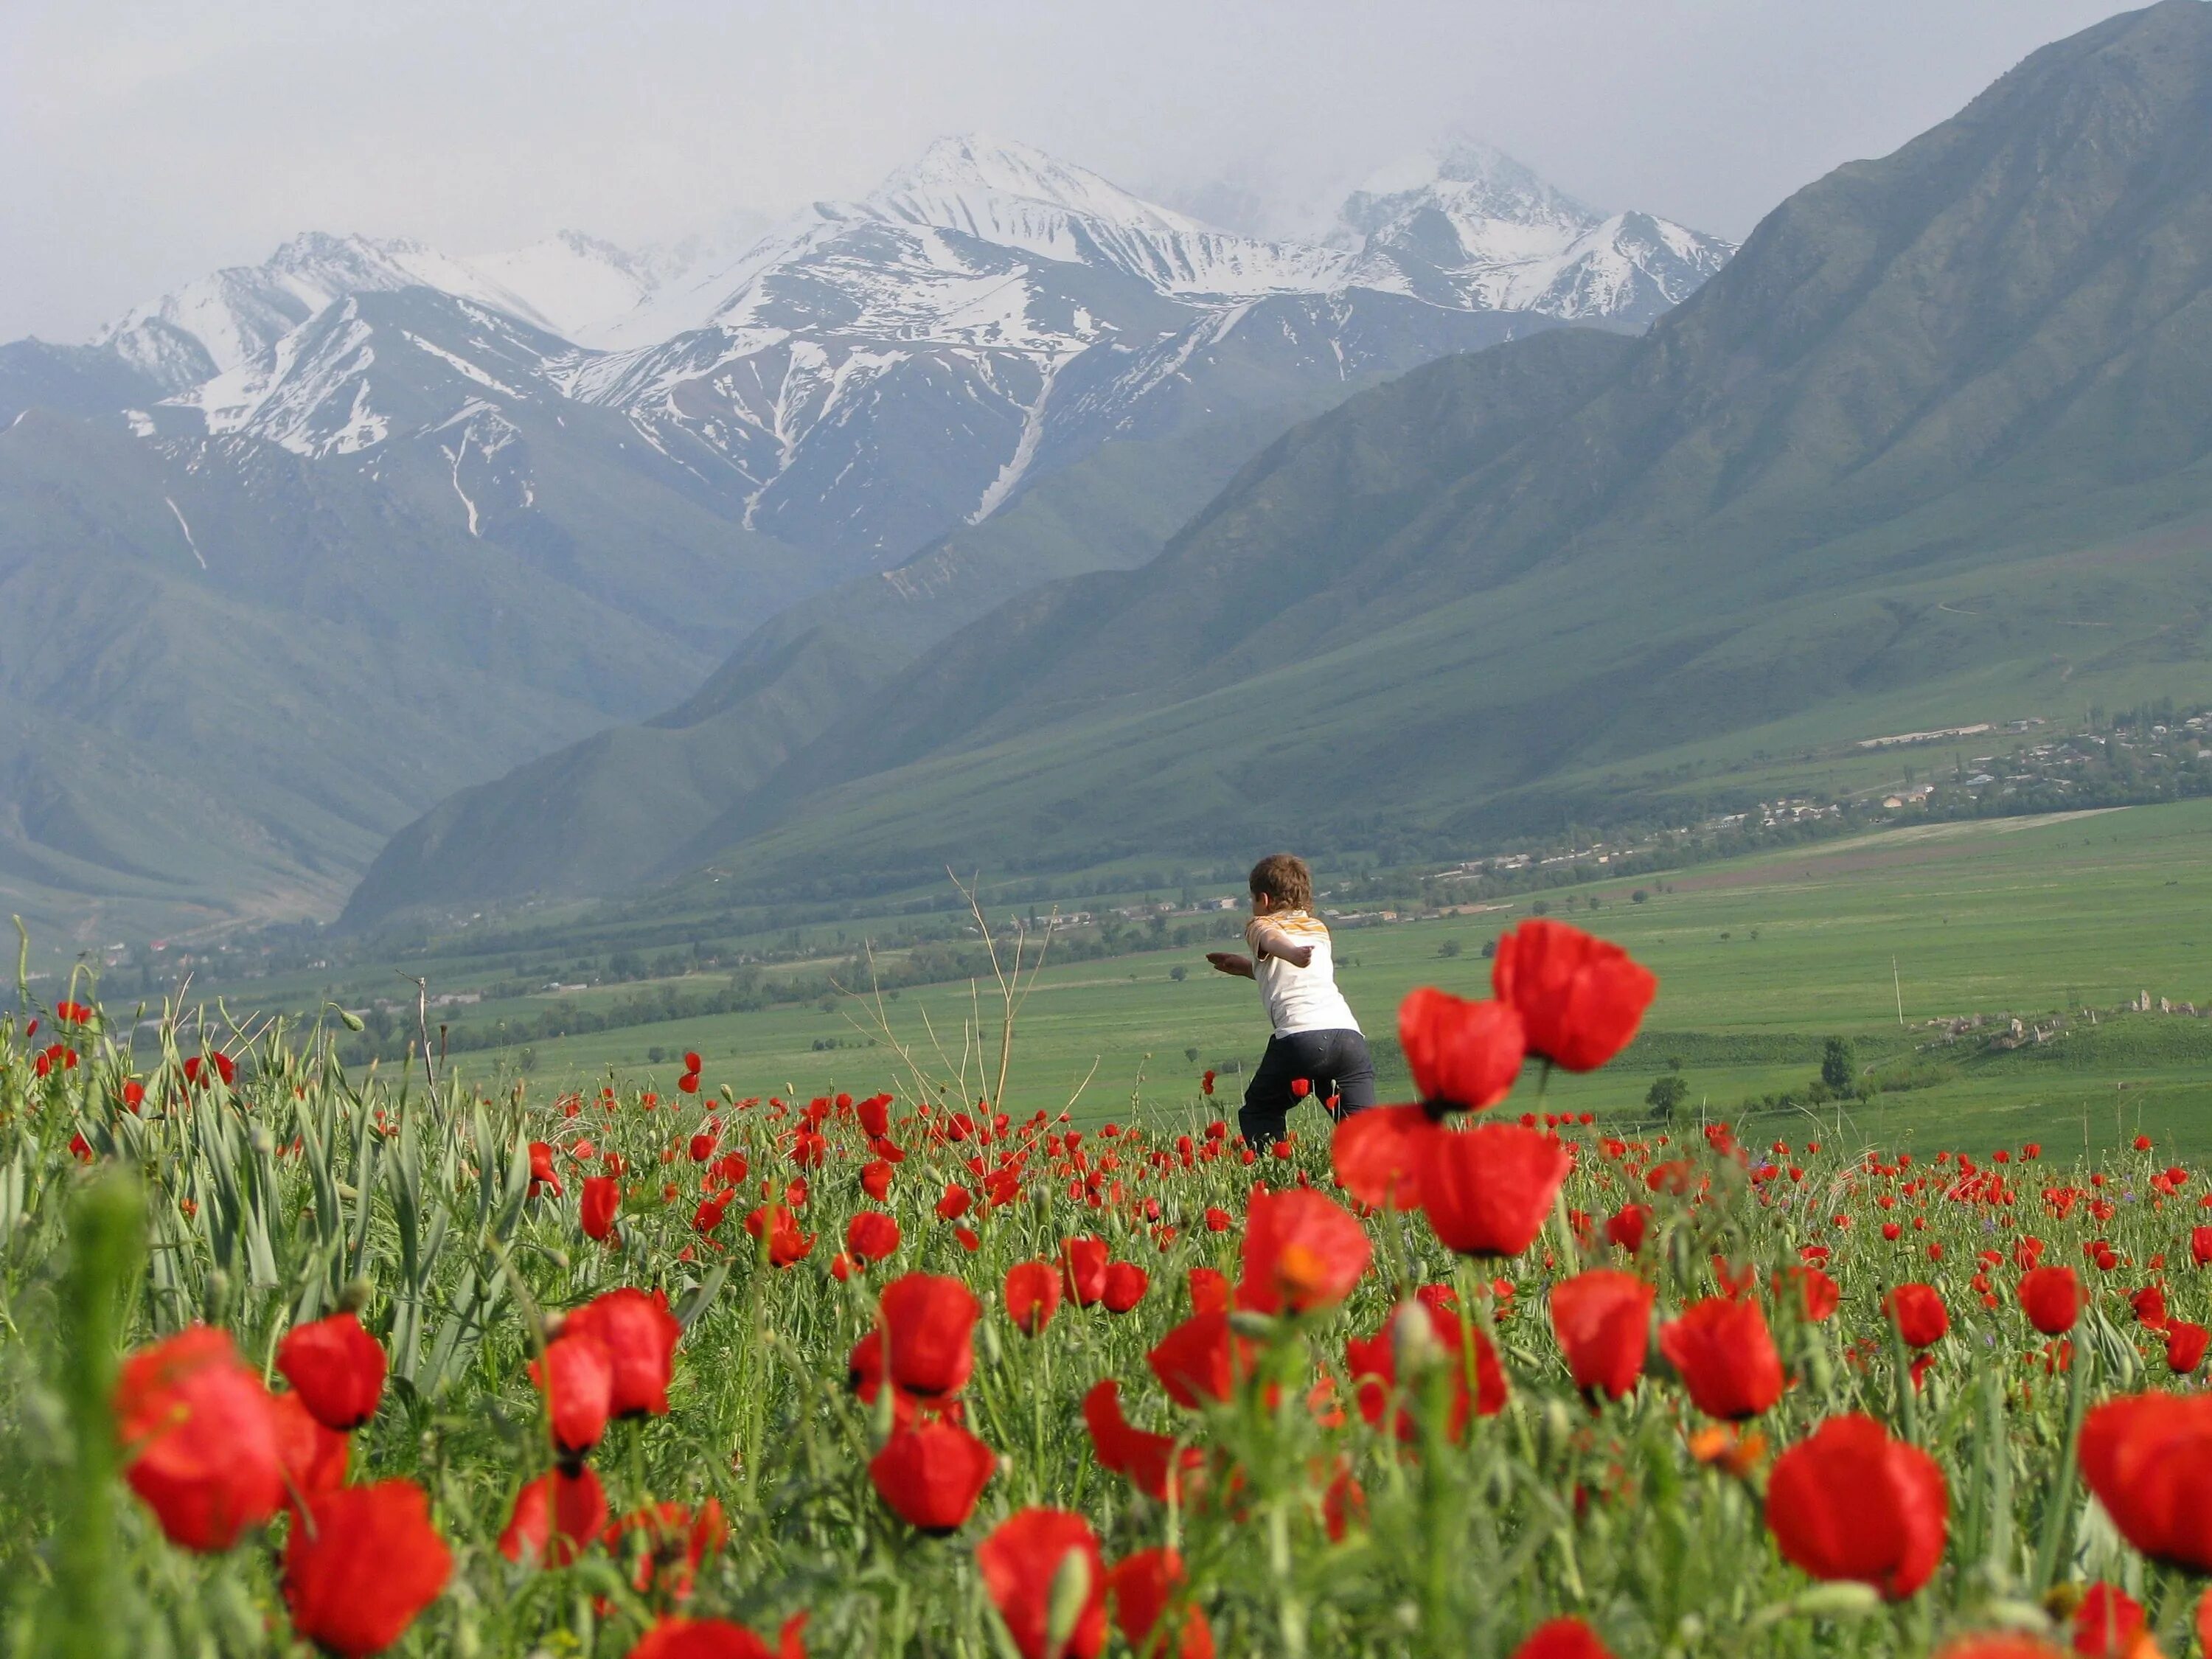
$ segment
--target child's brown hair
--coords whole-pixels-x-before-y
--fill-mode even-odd
[[[1255,896],[1264,894],[1285,908],[1309,910],[1312,903],[1311,873],[1304,860],[1288,853],[1277,853],[1264,857],[1253,867],[1249,878],[1249,891]]]

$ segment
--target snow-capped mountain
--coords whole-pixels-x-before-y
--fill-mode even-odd
[[[860,201],[823,203],[770,227],[732,215],[669,246],[633,250],[568,231],[514,251],[459,258],[411,241],[302,234],[261,264],[221,270],[128,313],[88,345],[0,344],[0,580],[47,653],[87,664],[141,659],[149,630],[236,641],[188,675],[163,716],[178,732],[238,729],[243,706],[317,710],[299,729],[264,720],[232,773],[182,738],[94,777],[41,759],[39,777],[118,799],[210,786],[210,801],[262,800],[246,823],[131,852],[0,826],[0,896],[18,854],[52,887],[234,896],[261,876],[209,874],[208,846],[244,847],[287,894],[325,893],[362,866],[379,839],[460,782],[669,700],[750,628],[804,596],[891,571],[960,535],[993,533],[963,616],[1051,576],[1142,559],[1160,500],[1200,504],[1283,429],[1394,374],[1571,319],[1638,330],[1695,283],[1719,245],[1637,215],[1607,221],[1492,169],[1486,186],[1453,162],[1386,179],[1344,205],[1334,235],[1281,241],[1218,228],[1025,146],[971,137],[941,140]],[[18,679],[38,654],[0,653],[0,738],[16,704],[77,720],[91,704]],[[164,727],[128,701],[99,705],[117,743]],[[110,603],[75,603],[70,568],[101,571]],[[1060,478],[1068,486],[1027,521],[1007,511]],[[256,778],[313,778],[301,799],[271,797]],[[1041,522],[1053,540],[1024,570],[1024,538]]]
[[[241,367],[272,349],[283,337],[346,295],[424,287],[477,301],[542,323],[526,299],[459,260],[414,242],[308,233],[284,244],[262,265],[222,269],[149,304],[136,308],[101,332],[94,341],[165,386],[180,391]]]
[[[1644,213],[1600,213],[1559,191],[1495,149],[1462,140],[1381,169],[1346,198],[1326,238],[1329,246],[1356,252],[1355,279],[1406,291],[1439,304],[1532,312],[1577,321],[1651,317],[1680,301],[1725,263],[1734,246]]]
[[[170,395],[127,416],[142,434],[258,437],[305,456],[372,465],[381,445],[444,429],[466,407],[550,400],[605,408],[738,521],[843,565],[894,563],[952,526],[994,514],[1036,476],[1117,436],[1159,432],[1302,386],[1353,386],[1559,320],[1638,328],[1686,294],[1726,257],[1726,245],[1645,215],[1596,215],[1498,153],[1464,143],[1382,171],[1343,202],[1324,236],[1277,241],[1215,228],[1026,145],[969,136],[940,139],[860,201],[819,203],[733,252],[731,220],[685,246],[638,253],[570,231],[513,252],[456,259],[413,243],[308,234],[285,245],[264,265],[224,270],[129,314],[99,344]],[[434,338],[366,315],[359,300],[411,289],[431,290],[459,306]]]

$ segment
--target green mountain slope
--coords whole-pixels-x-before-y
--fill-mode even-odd
[[[1549,336],[1413,373],[1285,439],[1144,568],[1047,588],[974,623],[799,755],[687,851],[741,884],[914,877],[951,858],[1005,864],[1083,860],[1125,849],[1210,851],[1285,839],[1334,846],[1551,821],[1606,775],[1657,769],[1686,744],[1760,745],[1771,731],[1877,732],[1907,714],[1979,718],[2069,707],[2149,679],[2174,692],[2204,686],[2212,466],[2212,8],[2172,0],[2045,48],[1950,120],[1886,159],[1844,167],[1785,202],[1716,279],[1635,343]]]
[[[1334,397],[1311,386],[1278,389],[1274,405],[1219,418],[1181,410],[1190,424],[1165,439],[1115,441],[1036,483],[1001,514],[947,538],[897,569],[860,577],[793,605],[762,626],[682,705],[641,725],[612,727],[445,799],[384,847],[347,904],[346,921],[361,925],[404,908],[613,893],[685,862],[703,824],[714,824],[843,718],[865,718],[878,690],[940,641],[1013,596],[1069,575],[1139,566],[1256,451],[1291,422]]]
[[[623,511],[633,479],[562,466],[557,428],[544,459],[559,477],[518,537],[466,533],[443,464],[395,453],[377,477],[323,465],[253,440],[224,439],[224,465],[204,465],[201,446],[155,444],[37,407],[0,432],[0,903],[76,940],[184,928],[194,921],[328,912],[391,830],[467,780],[666,702],[697,680],[750,599],[783,596],[785,553],[663,489],[648,520]],[[592,554],[567,550],[601,543],[593,519],[626,519],[630,544],[655,542],[635,583],[611,598]]]

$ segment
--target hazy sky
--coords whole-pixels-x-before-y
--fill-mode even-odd
[[[1311,193],[1458,129],[1498,145],[1595,205],[1640,207],[1738,239],[1783,196],[1842,161],[1886,152],[1953,111],[2033,48],[2127,7],[2095,0],[3,0],[0,21],[0,336],[78,339],[118,311],[219,264],[255,262],[301,228],[412,235],[457,253],[493,251],[568,226],[629,241],[675,237],[744,205],[781,211],[813,198],[860,195],[936,134],[975,129],[1027,140],[1142,191],[1188,200],[1222,177]]]

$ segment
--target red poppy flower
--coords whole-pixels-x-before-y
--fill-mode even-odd
[[[1907,1346],[1916,1350],[1929,1347],[1944,1336],[1949,1328],[1948,1312],[1939,1292],[1934,1287],[1920,1283],[1906,1283],[1895,1287],[1886,1300],[1886,1308]]]
[[[1996,1632],[1962,1637],[1939,1650],[1935,1659],[2066,1659],[2059,1650],[2033,1637],[2009,1632]]]
[[[428,1494],[411,1480],[398,1480],[327,1492],[308,1498],[304,1517],[293,1526],[285,1552],[283,1588],[295,1632],[332,1653],[351,1657],[378,1653],[395,1644],[420,1613],[442,1592],[452,1570],[452,1554],[430,1522]]]
[[[1416,1208],[1419,1202],[1420,1173],[1426,1162],[1428,1145],[1440,1132],[1420,1105],[1407,1105],[1373,1108],[1342,1120],[1333,1133],[1331,1146],[1332,1164],[1338,1181],[1357,1202],[1377,1208],[1389,1203],[1403,1211]]]
[[[1656,978],[1615,945],[1563,923],[1534,918],[1500,936],[1492,970],[1494,995],[1517,1009],[1522,1019],[1528,1049],[1570,1071],[1586,1072],[1602,1066],[1631,1041],[1656,989]]]
[[[1780,1360],[1758,1302],[1713,1297],[1688,1306],[1679,1318],[1660,1327],[1660,1351],[1680,1376],[1696,1407],[1710,1416],[1729,1420],[1746,1419],[1771,1407],[1780,1396],[1784,1381]]]
[[[1100,1301],[1109,1313],[1119,1315],[1129,1312],[1142,1300],[1149,1287],[1149,1277],[1143,1268],[1132,1262],[1115,1261],[1109,1265]]]
[[[1537,1628],[1515,1650],[1511,1659],[1613,1659],[1612,1655],[1591,1628],[1580,1620],[1571,1616],[1553,1620]]]
[[[1105,1240],[1093,1237],[1082,1237],[1066,1240],[1061,1247],[1065,1287],[1070,1298],[1079,1307],[1091,1306],[1103,1297],[1109,1253]]]
[[[1218,1269],[1196,1266],[1188,1271],[1187,1284],[1193,1313],[1228,1312],[1231,1307],[1231,1287],[1225,1275]]]
[[[1231,1399],[1237,1382],[1250,1374],[1250,1342],[1232,1334],[1227,1313],[1195,1314],[1170,1330],[1147,1354],[1151,1367],[1171,1398],[1186,1407],[1196,1408],[1209,1401],[1224,1402]]]
[[[1107,1588],[1117,1626],[1133,1653],[1144,1659],[1212,1659],[1216,1650],[1210,1626],[1202,1610],[1182,1601],[1188,1577],[1179,1554],[1172,1549],[1154,1547],[1133,1553],[1109,1571]]]
[[[1322,1193],[1294,1187],[1279,1194],[1256,1194],[1250,1201],[1242,1251],[1243,1273],[1238,1290],[1238,1305],[1255,1311],[1301,1313],[1340,1304],[1364,1274],[1371,1259],[1371,1246],[1359,1222]]]
[[[2112,1401],[2088,1412],[2081,1443],[2081,1465],[2085,1480],[2128,1541],[2152,1559],[2198,1573],[2212,1572],[2212,1509],[2203,1499],[2212,1489],[2212,1395],[2178,1395],[2153,1391]]]
[[[2064,1267],[2038,1267],[2022,1275],[2017,1291],[2023,1310],[2038,1330],[2046,1335],[2059,1335],[2071,1329],[2080,1316],[2083,1298],[2081,1283],[2074,1269]]]
[[[1772,1276],[1770,1283],[1778,1301],[1793,1293],[1802,1316],[1809,1323],[1823,1323],[1834,1314],[1840,1304],[1841,1290],[1834,1279],[1817,1267],[1790,1266]]]
[[[553,1163],[554,1149],[549,1142],[532,1141],[528,1144],[531,1176],[530,1196],[536,1196],[541,1189],[549,1188],[556,1198],[563,1195],[564,1190]]]
[[[1487,1122],[1460,1133],[1440,1133],[1427,1146],[1420,1180],[1421,1204],[1439,1241],[1463,1255],[1510,1256],[1525,1249],[1535,1238],[1572,1164],[1561,1144],[1534,1129],[1513,1123]]]
[[[649,1295],[626,1286],[604,1293],[568,1316],[562,1334],[594,1337],[606,1352],[611,1369],[611,1412],[622,1419],[668,1412],[667,1389],[672,1370],[672,1352],[682,1334],[682,1327],[669,1310],[665,1291],[657,1289]]]
[[[288,1392],[273,1396],[269,1406],[289,1500],[294,1493],[308,1494],[331,1490],[344,1484],[352,1445],[348,1434],[329,1428],[315,1419],[296,1392]]]
[[[1365,1421],[1380,1427],[1389,1408],[1391,1391],[1398,1382],[1401,1352],[1416,1341],[1432,1347],[1431,1358],[1449,1370],[1451,1379],[1451,1403],[1445,1432],[1455,1441],[1462,1437],[1469,1415],[1492,1416],[1503,1410],[1510,1395],[1505,1376],[1488,1340],[1474,1328],[1475,1384],[1472,1395],[1468,1389],[1465,1341],[1468,1331],[1458,1314],[1426,1296],[1401,1304],[1372,1337],[1346,1340],[1346,1370],[1354,1380],[1358,1406]],[[1416,1422],[1401,1403],[1392,1421],[1392,1431],[1403,1442],[1415,1438]]]
[[[614,1366],[603,1344],[587,1332],[566,1333],[548,1345],[542,1358],[530,1362],[531,1378],[547,1392],[553,1439],[557,1450],[571,1458],[580,1457],[602,1439],[611,1410]]]
[[[598,1538],[607,1522],[607,1507],[599,1477],[586,1465],[573,1474],[556,1470],[525,1485],[517,1495],[509,1519],[497,1543],[501,1554],[516,1564],[558,1567],[569,1565]]]
[[[896,1172],[894,1167],[887,1159],[877,1158],[864,1165],[860,1172],[860,1183],[864,1193],[876,1202],[885,1202]]]
[[[975,1555],[987,1592],[1024,1659],[1094,1659],[1104,1644],[1104,1569],[1096,1538],[1085,1517],[1066,1510],[1032,1507],[1010,1516],[977,1546]],[[1050,1628],[1054,1602],[1074,1608],[1071,1625],[1063,1632]]]
[[[1892,1601],[1908,1597],[1927,1582],[1941,1559],[1946,1538],[1948,1493],[1942,1469],[1927,1452],[1908,1443],[1891,1439],[1880,1424],[1861,1414],[1833,1417],[1775,1460],[1765,1503],[1767,1523],[1784,1557],[1819,1579],[1864,1582]]]
[[[966,1213],[972,1206],[972,1197],[963,1187],[955,1183],[948,1185],[935,1207],[935,1213],[939,1218],[951,1220],[957,1219]]]
[[[881,1319],[888,1337],[888,1370],[894,1385],[919,1396],[939,1396],[958,1392],[968,1382],[973,1368],[972,1330],[981,1310],[979,1302],[961,1279],[909,1272],[884,1287],[880,1298]]]
[[[2070,1632],[2073,1651],[2087,1659],[2134,1659],[2146,1634],[2147,1619],[2143,1607],[2117,1586],[2100,1582],[2091,1585],[2075,1610]]]
[[[621,1200],[618,1179],[611,1176],[587,1176],[583,1184],[580,1200],[580,1224],[585,1235],[599,1242],[611,1242],[616,1236],[616,1219]]]
[[[630,1650],[626,1659],[807,1659],[802,1634],[810,1616],[803,1612],[785,1621],[774,1650],[750,1629],[719,1619],[694,1620],[675,1615],[660,1618]]]
[[[1616,1400],[1632,1391],[1642,1373],[1650,1341],[1650,1316],[1656,1296],[1656,1287],[1632,1274],[1607,1269],[1590,1269],[1554,1285],[1549,1300],[1552,1322],[1576,1386],[1588,1395],[1600,1392]]]
[[[897,1249],[901,1241],[901,1231],[896,1219],[886,1212],[865,1211],[855,1213],[848,1223],[846,1233],[846,1250],[857,1262],[865,1265],[886,1260]]]
[[[275,1368],[290,1382],[310,1412],[326,1427],[349,1432],[374,1417],[386,1377],[386,1357],[381,1346],[363,1329],[356,1316],[349,1310],[294,1328],[278,1343]]]
[[[2185,1321],[2171,1321],[2166,1328],[2166,1352],[2170,1370],[2178,1376],[2193,1374],[2203,1362],[2209,1346],[2212,1346],[2212,1333],[2203,1325]]]
[[[2200,1268],[2212,1265],[2212,1224],[2194,1226],[2191,1234],[2191,1252],[2193,1265]]]
[[[270,1519],[284,1499],[283,1467],[270,1399],[258,1374],[240,1360],[228,1332],[195,1326],[129,1357],[122,1367],[112,1401],[128,1481],[173,1542],[196,1551],[216,1552],[231,1548],[242,1533]]]
[[[967,1522],[997,1464],[990,1448],[962,1426],[933,1419],[892,1435],[869,1464],[870,1478],[886,1505],[911,1525],[924,1532],[945,1535]]]
[[[1037,1261],[1018,1263],[1009,1269],[1005,1279],[1004,1298],[1007,1314],[1018,1328],[1029,1336],[1037,1335],[1052,1319],[1060,1298],[1060,1273],[1051,1263]]]
[[[757,1240],[766,1236],[769,1264],[777,1268],[787,1267],[811,1254],[817,1236],[801,1231],[792,1212],[781,1204],[757,1207],[747,1215],[744,1224],[748,1233]]]
[[[1653,1212],[1650,1206],[1632,1203],[1624,1206],[1607,1220],[1604,1231],[1607,1241],[1633,1256],[1641,1251]]]
[[[1138,1488],[1160,1502],[1168,1501],[1171,1485],[1182,1486],[1203,1463],[1203,1454],[1196,1447],[1184,1447],[1178,1454],[1175,1437],[1139,1430],[1127,1422],[1120,1405],[1118,1382],[1108,1377],[1093,1385],[1083,1399],[1082,1412],[1101,1468],[1127,1475]],[[1188,1500],[1187,1487],[1178,1495]]]
[[[718,1500],[709,1497],[695,1512],[678,1503],[665,1502],[635,1510],[611,1522],[602,1539],[618,1560],[635,1559],[632,1583],[641,1594],[665,1595],[678,1601],[689,1599],[699,1568],[726,1545],[730,1529]]]
[[[1518,1078],[1526,1048],[1522,1015],[1510,1002],[1470,1001],[1432,988],[1419,988],[1401,1000],[1398,1019],[1401,1041],[1418,1092],[1424,1102],[1469,1109],[1483,1109],[1506,1097]]]

